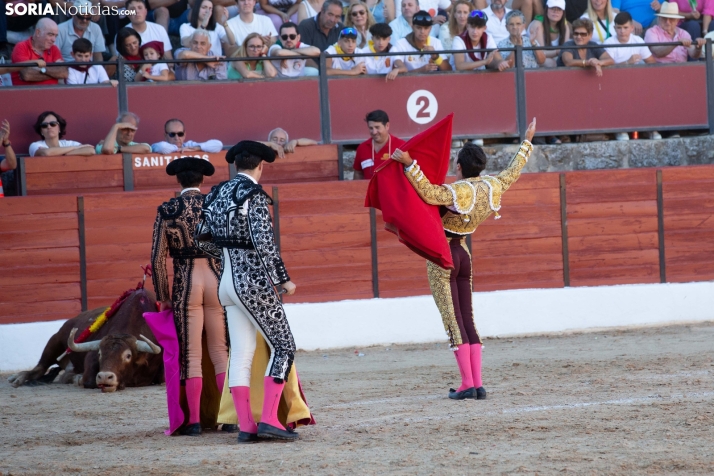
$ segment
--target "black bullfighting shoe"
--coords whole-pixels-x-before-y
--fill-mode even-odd
[[[478,399],[486,399],[487,397],[487,393],[483,386],[481,386],[475,390],[475,398]]]
[[[202,431],[200,423],[193,423],[195,424],[190,424],[185,426],[180,430],[180,434],[182,435],[189,436],[200,436],[202,433]]]
[[[299,434],[293,430],[289,428],[284,430],[265,423],[260,423],[258,426],[258,437],[262,438],[283,440],[288,441],[294,441],[299,439]]]
[[[258,435],[254,433],[250,433],[241,431],[238,436],[237,439],[237,443],[242,444],[244,444],[257,443],[259,439],[258,440]]]
[[[238,425],[234,424],[222,424],[221,431],[225,432],[234,433],[239,431]]]
[[[474,386],[469,388],[462,391],[457,391],[451,387],[449,390],[449,398],[456,400],[461,400],[469,398],[475,398],[476,392]]]

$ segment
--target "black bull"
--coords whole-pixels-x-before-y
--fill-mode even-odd
[[[10,377],[10,383],[15,387],[25,384],[52,382],[62,369],[66,372],[60,377],[60,382],[67,383],[74,382],[87,388],[101,388],[105,393],[128,387],[145,386],[163,382],[163,362],[159,347],[152,343],[155,339],[144,318],[143,312],[156,312],[156,301],[152,292],[141,289],[132,293],[113,316],[94,334],[89,337],[85,345],[79,344],[79,352],[72,352],[58,363],[57,358],[61,356],[68,346],[68,342],[73,329],[77,328],[79,334],[93,322],[106,308],[100,308],[84,312],[64,323],[60,330],[50,338],[36,367],[29,371],[24,371]],[[48,371],[55,363],[59,366]],[[146,336],[148,343],[139,336]]]

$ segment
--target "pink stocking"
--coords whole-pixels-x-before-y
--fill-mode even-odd
[[[470,347],[470,360],[474,386],[477,388],[482,387],[481,369],[482,353],[482,348],[481,344],[471,344]]]
[[[220,395],[221,393],[222,395],[224,386],[226,372],[223,372],[216,375],[216,382],[218,389]]]
[[[474,386],[471,368],[470,352],[470,348],[469,344],[461,344],[454,353],[455,355],[461,376],[462,382],[461,386],[456,391],[462,391]]]
[[[202,388],[202,377],[194,377],[186,379],[185,384],[185,388],[188,406],[189,408],[189,424],[200,423],[200,400]]]
[[[230,389],[238,417],[239,421],[240,431],[255,434],[257,433],[257,426],[253,418],[250,403],[250,388],[246,386],[237,386],[235,387],[231,387]]]
[[[278,419],[278,408],[284,385],[284,383],[279,384],[274,381],[273,377],[264,377],[264,400],[261,418],[261,422],[275,427],[281,429],[285,429]]]

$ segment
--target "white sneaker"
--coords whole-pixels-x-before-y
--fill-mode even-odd
[[[483,139],[476,139],[472,141],[474,145],[483,146],[484,144],[484,143]]]
[[[680,138],[680,134],[676,133],[672,135],[671,134],[670,138]]]
[[[663,139],[662,138],[661,134],[656,131],[652,131],[650,134],[650,139],[657,140]]]
[[[459,140],[452,140],[451,147],[454,148],[459,148],[463,146],[463,141]]]
[[[627,133],[621,132],[623,133],[617,133],[616,136],[616,140],[619,141],[625,141],[630,140],[629,136]]]

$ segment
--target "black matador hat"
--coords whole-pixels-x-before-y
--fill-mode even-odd
[[[266,162],[270,163],[274,162],[277,156],[274,150],[262,143],[248,140],[243,140],[232,147],[226,154],[226,161],[229,163],[234,163],[236,159],[243,155],[250,155],[261,159]]]
[[[205,176],[210,176],[214,174],[215,170],[214,166],[208,161],[203,159],[192,157],[182,157],[172,161],[166,166],[166,174],[173,176],[181,172],[188,171],[195,171],[200,173]]]

